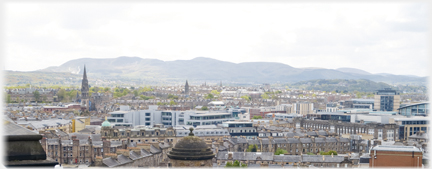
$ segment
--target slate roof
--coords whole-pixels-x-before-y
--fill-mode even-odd
[[[142,158],[140,154],[139,154],[134,151],[130,151],[129,156],[132,160],[136,160],[140,158]]]
[[[18,125],[11,121],[4,120],[3,123],[3,136],[7,136],[24,135],[39,135],[28,129]]]
[[[317,133],[313,131],[306,132],[306,134],[310,136],[315,136],[315,137],[319,135]]]
[[[293,138],[289,138],[287,139],[288,143],[297,143],[295,144],[300,143],[302,143],[298,140],[300,139]]]
[[[231,152],[229,153],[233,153],[233,160],[244,160],[242,161],[250,160],[250,161],[259,159],[260,158],[264,161],[269,161],[273,160],[273,153],[271,152]],[[222,152],[218,152],[217,159],[220,160],[227,160],[228,158],[228,152],[224,151]]]
[[[319,138],[315,138],[315,143],[325,143],[325,141],[326,143],[325,138],[323,138],[317,137]]]
[[[260,144],[259,140],[255,139],[248,139],[247,141],[249,145],[251,145],[256,144],[256,145]]]
[[[344,159],[344,157],[340,156],[333,156],[333,157],[330,155],[324,155],[324,159],[323,160],[323,155],[304,155],[302,158],[302,162],[320,163],[339,163],[343,161]]]
[[[283,138],[274,138],[273,140],[273,144],[284,144],[289,143]]]
[[[274,155],[273,159],[275,159],[272,161],[279,162],[297,162],[301,161],[301,156],[299,155]]]
[[[122,155],[118,155],[117,157],[117,161],[121,164],[123,164],[127,163],[132,162],[132,160],[125,156],[121,154]]]
[[[300,142],[303,143],[312,143],[312,140],[309,138],[300,138]]]
[[[150,147],[150,152],[153,154],[157,154],[162,152],[160,149],[152,145]]]
[[[339,142],[344,142],[349,143],[351,141],[347,138],[340,138]]]
[[[106,158],[102,160],[103,164],[104,164],[109,167],[114,167],[119,165],[120,163],[110,157],[108,158]]]
[[[327,137],[326,140],[326,142],[337,142],[337,139],[333,137]]]

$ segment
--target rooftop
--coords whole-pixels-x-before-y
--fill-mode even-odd
[[[384,151],[395,151],[412,152],[423,152],[420,149],[414,146],[398,146],[392,145],[394,146],[386,145],[378,145],[380,146],[376,146],[371,149],[371,150]]]

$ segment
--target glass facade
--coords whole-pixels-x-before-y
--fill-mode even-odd
[[[394,96],[381,96],[380,105],[380,110],[383,111],[393,111],[394,100]]]
[[[399,109],[399,114],[407,116],[424,116],[428,115],[429,111],[428,108],[428,103],[423,103],[425,104],[420,104],[407,106]]]

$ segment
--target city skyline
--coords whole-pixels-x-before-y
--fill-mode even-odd
[[[315,3],[310,4],[300,3],[182,3],[174,4],[152,3],[111,3],[107,4],[91,3],[19,3],[7,2],[5,6],[5,41],[6,46],[5,69],[17,71],[33,71],[53,66],[58,66],[72,59],[85,58],[115,58],[121,56],[133,56],[171,61],[176,60],[188,60],[198,57],[204,57],[236,63],[247,62],[278,62],[298,68],[315,67],[334,69],[345,67],[360,69],[372,73],[388,73],[402,75],[428,76],[429,72],[427,65],[427,11],[425,3],[333,3],[329,4]],[[414,67],[417,69],[401,69],[401,67]]]

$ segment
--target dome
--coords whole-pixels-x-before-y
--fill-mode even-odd
[[[111,127],[111,125],[108,121],[106,116],[105,119],[105,121],[101,124],[103,128],[104,127]]]
[[[211,159],[216,156],[214,155],[212,150],[206,144],[204,140],[196,136],[192,133],[193,129],[191,127],[189,136],[184,137],[176,143],[175,147],[167,154],[170,159],[183,160],[206,160]]]

